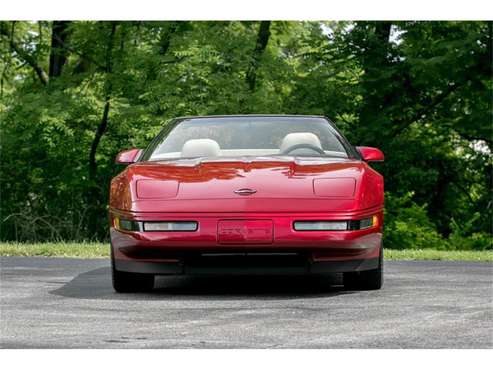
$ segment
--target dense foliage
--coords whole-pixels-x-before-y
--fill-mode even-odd
[[[1,220],[1,240],[105,239],[107,235],[106,207],[109,181],[120,169],[113,163],[116,152],[129,147],[144,147],[170,118],[185,115],[260,113],[321,114],[332,118],[353,144],[379,147],[386,153],[386,162],[375,166],[386,178],[386,245],[395,248],[490,249],[493,210],[491,194],[492,180],[492,22],[487,22],[49,22],[0,22]]]

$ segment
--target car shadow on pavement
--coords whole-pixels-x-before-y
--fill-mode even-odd
[[[50,291],[51,294],[72,298],[89,299],[122,300],[162,300],[185,299],[208,300],[275,299],[319,298],[353,293],[342,289],[340,278],[336,275],[328,276],[157,276],[154,290],[145,293],[119,294],[114,291],[111,284],[111,272],[109,267],[102,267],[78,275],[58,289]]]

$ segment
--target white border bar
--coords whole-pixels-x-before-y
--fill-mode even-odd
[[[456,20],[493,19],[493,7],[488,0],[370,0],[345,0],[341,1],[319,0],[172,0],[165,1],[155,0],[85,0],[81,1],[69,0],[4,0],[1,5],[0,20],[87,20],[91,19],[102,20],[255,20],[263,19],[282,20]]]
[[[59,370],[113,369],[123,370],[150,369],[156,368],[236,370],[269,369],[325,369],[329,368],[352,369],[394,369],[405,370],[428,369],[481,369],[491,362],[491,350],[321,350],[164,350],[23,350],[1,350],[2,368],[9,369],[40,369]]]

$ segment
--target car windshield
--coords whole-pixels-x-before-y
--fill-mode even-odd
[[[207,157],[267,156],[282,155],[320,157],[334,157],[347,158],[348,154],[336,130],[323,117],[216,117],[183,119],[166,135],[160,134],[147,149],[144,159],[154,160]]]

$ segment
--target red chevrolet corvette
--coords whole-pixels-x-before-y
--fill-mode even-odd
[[[111,181],[109,208],[113,286],[118,293],[153,289],[155,275],[184,274],[310,274],[343,273],[344,286],[349,289],[380,289],[383,279],[382,235],[384,192],[382,176],[369,166],[367,162],[384,160],[384,154],[376,148],[352,146],[328,119],[318,116],[258,115],[189,117],[175,119],[163,129],[145,150],[133,149],[121,152],[116,159],[117,163],[131,164]]]

